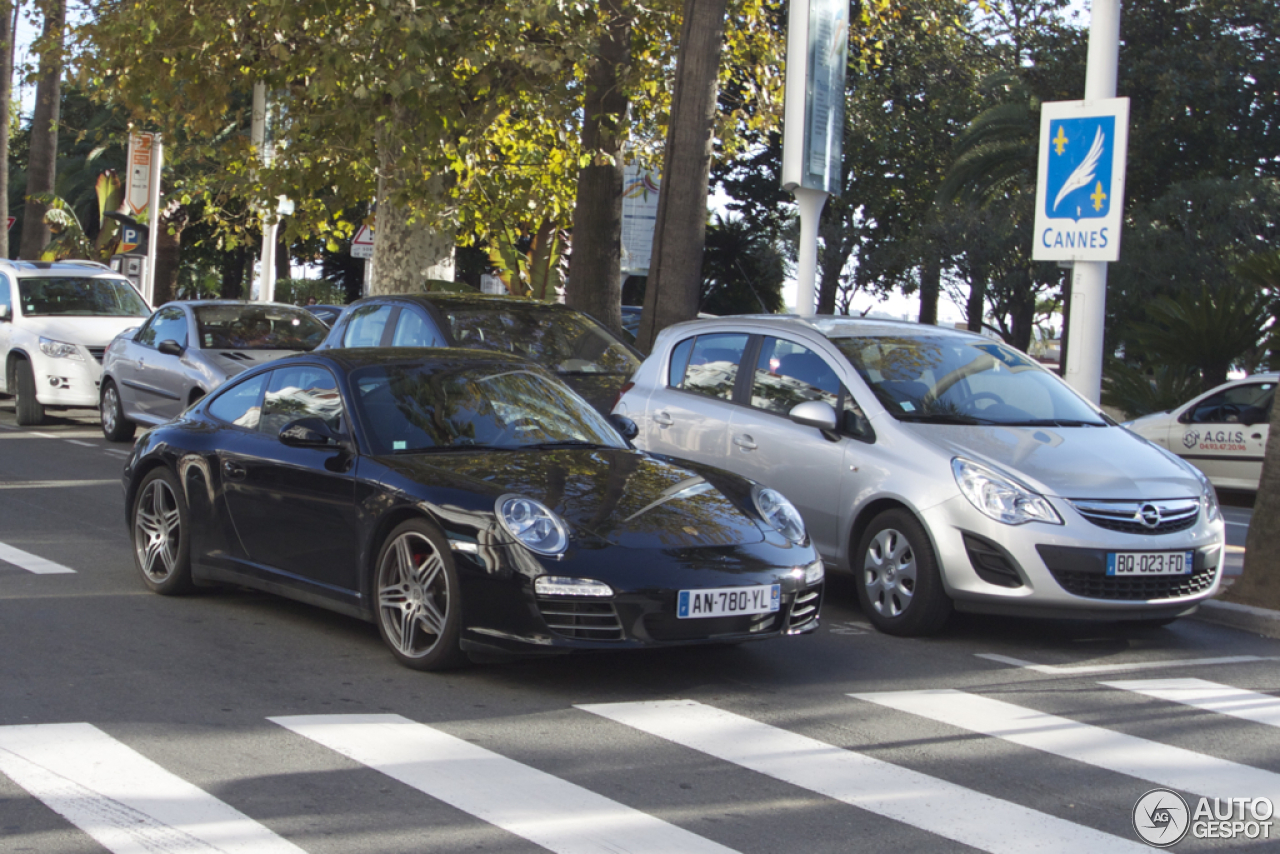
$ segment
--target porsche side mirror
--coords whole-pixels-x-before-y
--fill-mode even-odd
[[[325,421],[317,417],[304,417],[287,423],[280,429],[279,438],[282,444],[292,447],[337,448],[345,446],[344,438],[333,431]]]
[[[617,414],[609,414],[608,419],[609,423],[613,426],[626,441],[631,442],[638,436],[638,427],[634,421],[628,417]]]

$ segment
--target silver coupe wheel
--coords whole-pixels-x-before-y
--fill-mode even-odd
[[[451,665],[460,657],[458,642],[459,603],[456,578],[439,546],[421,523],[411,522],[396,529],[382,551],[375,578],[375,587],[380,631],[386,643],[403,663],[419,669],[435,669]]]
[[[876,612],[885,617],[899,617],[910,607],[916,589],[917,569],[914,551],[908,538],[896,529],[883,529],[875,535],[865,552],[864,573],[864,582],[869,601]]]
[[[134,543],[138,566],[146,580],[157,587],[172,581],[181,569],[182,517],[177,498],[164,478],[155,478],[145,484],[137,502],[134,523]]]

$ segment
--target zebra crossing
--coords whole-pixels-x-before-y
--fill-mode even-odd
[[[956,844],[995,854],[1022,852],[1136,852],[1150,850],[1133,835],[1120,835],[1132,803],[1115,804],[1124,821],[1099,829],[1020,803],[1018,793],[1000,797],[774,724],[698,701],[678,700],[578,704],[565,711],[576,724],[618,727],[771,779],[846,808],[939,837],[939,850],[953,850]],[[689,829],[688,815],[658,816],[506,756],[436,727],[392,713],[269,716],[263,723],[294,750],[302,743],[333,753],[499,829],[557,854],[732,854],[740,850]],[[0,725],[0,773],[113,854],[309,854],[307,839],[288,839],[268,827],[270,817],[251,817],[89,723]],[[1133,779],[1134,798],[1152,785],[1208,797],[1280,799],[1280,774],[974,693],[948,689],[839,694],[830,701],[853,716],[890,712],[931,735],[939,725]],[[1121,692],[1159,706],[1164,714],[1210,714],[1248,730],[1264,748],[1257,755],[1274,757],[1280,747],[1280,698],[1202,679],[1133,679],[1096,683],[1102,692]],[[430,850],[431,828],[423,827],[424,850]],[[1064,804],[1079,793],[1062,790]]]

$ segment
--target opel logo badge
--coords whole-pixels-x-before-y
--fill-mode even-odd
[[[1156,505],[1148,503],[1141,506],[1139,510],[1139,519],[1144,526],[1150,529],[1157,528],[1161,521],[1161,511]]]

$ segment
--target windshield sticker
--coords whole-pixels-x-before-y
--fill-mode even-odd
[[[406,442],[402,440],[393,441],[393,450],[402,450],[406,449]]]
[[[995,343],[983,343],[970,345],[974,349],[981,351],[991,356],[999,362],[1010,368],[1030,367],[1032,363],[1023,358],[1016,353]]]
[[[915,410],[915,405],[909,401],[903,401],[898,405],[905,411],[911,412]]]

